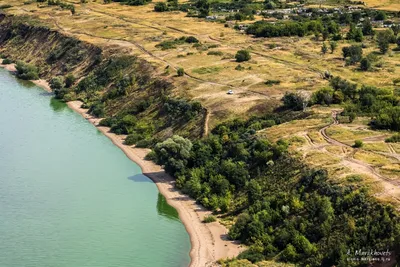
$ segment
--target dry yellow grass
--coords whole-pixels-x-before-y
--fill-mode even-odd
[[[363,145],[363,149],[368,151],[385,152],[387,153],[390,152],[388,147],[386,143],[382,142],[377,142],[379,143],[366,143]]]
[[[210,123],[214,126],[219,121],[236,116],[247,116],[263,113],[274,106],[287,90],[305,90],[314,91],[328,84],[320,75],[327,70],[335,74],[357,82],[378,86],[393,88],[392,81],[400,71],[400,53],[394,53],[391,57],[383,55],[384,67],[378,71],[366,74],[353,67],[344,67],[344,63],[341,59],[341,48],[349,44],[344,41],[339,42],[339,46],[333,54],[321,55],[322,41],[316,41],[310,36],[302,38],[253,38],[230,28],[226,28],[222,23],[208,22],[201,19],[187,17],[184,12],[172,12],[158,13],[153,11],[155,2],[145,6],[127,6],[116,3],[104,4],[100,1],[81,4],[79,0],[65,1],[76,5],[76,15],[71,15],[69,11],[62,10],[58,7],[44,4],[33,3],[24,5],[21,0],[0,0],[0,4],[10,4],[14,6],[6,11],[13,14],[33,16],[39,18],[53,28],[78,37],[83,40],[111,49],[118,47],[125,49],[126,53],[136,54],[154,64],[160,74],[165,73],[165,69],[168,65],[170,70],[168,77],[174,80],[176,85],[176,95],[197,99],[211,112]],[[203,47],[197,48],[187,44],[178,46],[174,49],[162,50],[155,46],[160,42],[190,35],[194,36],[201,41]],[[238,63],[234,62],[233,55],[240,49],[251,50],[252,60],[241,64],[244,70],[234,70]],[[368,47],[364,52],[365,54],[378,50],[371,40],[365,40]],[[177,67],[183,67],[190,76],[174,77]],[[267,80],[280,80],[280,85],[268,86],[263,83]],[[206,55],[210,50],[222,52],[223,56]],[[226,95],[228,89],[235,90],[235,95]],[[271,50],[268,45],[273,43],[277,46]],[[214,47],[204,51],[209,46]]]
[[[385,156],[370,152],[361,150],[360,150],[355,153],[354,158],[361,161],[371,164],[372,166],[381,167],[385,165],[389,165],[393,163],[393,161],[389,158]]]
[[[400,2],[397,0],[362,0],[366,3],[367,7],[373,8],[386,10],[393,11],[399,11],[400,9]]]

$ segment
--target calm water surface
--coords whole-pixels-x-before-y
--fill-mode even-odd
[[[29,83],[18,81],[5,70],[0,69],[0,267],[123,267],[133,266],[156,267],[174,267],[187,266],[190,261],[189,255],[190,245],[189,237],[178,217],[176,211],[166,203],[165,199],[159,194],[155,184],[142,174],[140,168],[129,159],[92,125],[41,89]]]

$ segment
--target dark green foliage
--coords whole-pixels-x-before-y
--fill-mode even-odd
[[[296,93],[292,93],[286,92],[283,98],[282,99],[284,106],[284,107],[297,111],[303,110],[304,106],[303,107],[304,101],[303,97]]]
[[[133,145],[137,143],[139,141],[144,139],[144,136],[141,134],[139,134],[135,132],[136,133],[129,134],[126,138],[124,143],[127,145]]]
[[[265,256],[260,252],[250,249],[248,249],[239,254],[238,259],[246,259],[253,263],[261,261],[265,259]]]
[[[205,216],[203,220],[204,223],[209,223],[214,222],[216,221],[216,217],[212,215],[207,215],[209,216]]]
[[[371,126],[382,129],[400,130],[400,97],[392,94],[390,91],[368,86],[363,86],[359,90],[356,84],[351,83],[339,77],[335,77],[330,80],[330,85],[334,91],[328,88],[321,89],[313,94],[313,103],[320,104],[340,103],[347,100],[349,104],[346,106],[342,115],[349,116],[350,123],[354,120],[358,114],[362,114],[372,117]],[[289,103],[296,103],[292,97],[288,99]]]
[[[334,90],[330,88],[322,88],[314,93],[312,97],[312,102],[315,104],[328,105],[328,106],[333,103],[341,104],[342,100],[343,99],[339,99],[335,98],[334,100]]]
[[[395,134],[389,138],[386,139],[385,142],[390,143],[400,143],[400,134]]]
[[[363,33],[361,29],[356,27],[353,23],[352,25],[351,23],[349,32],[347,34],[347,40],[353,40],[357,42],[362,42],[363,40]]]
[[[335,21],[331,21],[323,23],[321,20],[310,20],[308,21],[293,21],[278,23],[274,24],[266,21],[258,21],[252,24],[247,28],[246,33],[254,35],[257,37],[270,37],[293,36],[297,36],[302,37],[311,34],[323,34],[327,38],[331,34],[338,34],[340,28]]]
[[[250,55],[249,51],[245,50],[241,50],[237,51],[237,52],[235,56],[236,61],[238,62],[242,62],[247,61],[251,59],[251,55]]]
[[[197,8],[199,13],[198,12],[198,17],[203,18],[204,18],[210,14],[210,2],[209,4],[208,0],[197,0],[195,4],[196,8]]]
[[[160,43],[155,46],[162,49],[162,50],[173,49],[177,47],[177,45],[181,45],[185,43],[189,43],[190,44],[194,43],[195,44],[199,44],[199,40],[193,36],[186,37],[182,36],[182,37],[174,39],[175,40],[167,40]]]
[[[72,73],[68,74],[65,78],[65,86],[66,88],[70,88],[75,82],[76,80],[75,76]]]
[[[375,16],[375,20],[382,21],[382,20],[386,20],[387,16],[385,12],[383,11],[378,11]]]
[[[143,5],[147,4],[151,2],[151,0],[128,0],[127,3],[129,5],[136,6]]]
[[[199,40],[193,36],[188,36],[190,37],[186,37],[185,42],[188,43],[199,43]]]
[[[346,63],[350,65],[352,65],[356,63],[361,61],[362,57],[363,51],[361,46],[354,45],[347,47],[343,47],[343,49],[342,50],[344,59],[347,59]]]
[[[64,82],[63,77],[57,76],[58,77],[53,77],[50,81],[49,86],[50,84],[50,87],[55,94],[56,98],[60,99],[63,98],[59,96],[63,95],[64,97],[63,92],[64,86]]]
[[[18,78],[25,80],[35,80],[39,79],[38,68],[33,65],[25,63],[21,61],[18,61],[16,65],[17,74],[16,72],[16,74]]]
[[[180,120],[188,121],[192,119],[202,111],[202,107],[200,103],[198,102],[190,102],[183,99],[179,99],[169,98],[164,103],[162,112],[166,114],[169,119],[173,121],[182,121]]]
[[[362,31],[363,35],[367,35],[372,36],[374,35],[374,32],[373,27],[369,18],[366,18],[363,23],[362,26]]]
[[[363,58],[360,63],[360,69],[363,71],[367,71],[371,70],[372,66],[372,65],[371,61],[367,58]]]
[[[168,11],[168,7],[166,3],[162,2],[157,2],[154,7],[154,11],[159,12],[163,12]]]
[[[12,7],[12,5],[6,4],[2,4],[4,5],[0,5],[0,9],[7,9]]]
[[[282,82],[278,80],[268,80],[264,83],[269,86],[276,85],[278,85]]]
[[[321,48],[321,50],[322,54],[326,54],[328,52],[328,48],[325,42],[324,42]]]
[[[160,164],[164,165],[165,170],[170,173],[176,173],[181,171],[185,168],[188,161],[190,157],[190,152],[192,148],[192,144],[190,140],[183,138],[179,136],[174,136],[161,143],[159,143],[155,146],[154,151],[156,155],[156,162]]]
[[[181,77],[182,75],[183,77],[185,73],[183,68],[178,68],[177,71],[177,76]]]
[[[97,117],[104,117],[105,114],[104,109],[104,104],[100,102],[94,102],[90,107],[88,112],[93,115]]]
[[[393,31],[391,30],[387,30],[385,31],[380,31],[376,36],[377,43],[380,51],[383,55],[384,54],[388,51],[390,43],[395,41],[395,37]]]
[[[372,242],[377,249],[395,249],[396,240],[400,239],[400,220],[392,207],[378,203],[363,188],[340,186],[331,183],[324,170],[310,170],[298,161],[290,157],[285,153],[287,145],[282,141],[272,144],[256,137],[250,126],[260,121],[254,118],[248,121],[237,120],[218,125],[206,139],[192,142],[176,136],[156,145],[155,154],[158,163],[165,165],[167,171],[176,177],[176,185],[209,209],[238,215],[233,226],[229,229],[229,238],[240,240],[250,247],[238,257],[255,262],[266,259],[278,258],[283,261],[296,263],[300,266],[340,266],[340,262],[346,262],[345,266],[349,266],[346,261],[346,250],[367,249]]]
[[[363,141],[359,140],[355,140],[355,142],[353,146],[355,148],[359,148],[363,147]]]
[[[5,58],[4,60],[3,58],[2,64],[8,65],[6,64],[12,64],[13,63],[11,59]]]

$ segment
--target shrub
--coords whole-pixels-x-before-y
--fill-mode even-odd
[[[219,51],[210,51],[206,54],[208,55],[223,56],[223,52]]]
[[[3,58],[2,64],[8,65],[6,64],[12,64],[12,60],[11,60],[7,58],[5,58],[4,60]]]
[[[395,134],[389,138],[388,138],[384,141],[387,143],[400,143],[400,134],[398,133],[396,134]]]
[[[242,62],[250,60],[251,58],[249,51],[245,50],[240,50],[236,53],[235,58],[237,62]]]
[[[8,4],[2,4],[4,5],[0,5],[0,9],[5,9],[10,8],[13,6]]]
[[[104,104],[100,102],[95,102],[95,103],[91,105],[88,112],[96,117],[103,117],[105,113],[104,112]]]
[[[269,86],[276,85],[278,85],[282,82],[279,80],[268,80],[264,83]]]
[[[372,66],[372,65],[369,59],[367,58],[363,58],[360,63],[360,69],[363,71],[367,71],[371,70]]]
[[[157,2],[154,7],[154,11],[159,12],[163,12],[168,11],[168,7],[167,7],[166,3],[162,2]]]
[[[185,73],[183,68],[178,68],[177,71],[177,75],[181,77],[182,76],[184,76],[184,72]]]
[[[243,251],[239,254],[238,259],[246,259],[253,263],[261,261],[265,259],[264,255],[260,252],[256,251],[254,251],[251,249]]]
[[[185,41],[185,42],[190,43],[199,43],[199,40],[193,36],[190,36],[186,38]]]
[[[143,139],[144,139],[143,135],[137,133],[134,133],[130,134],[126,137],[125,142],[126,145],[133,145],[137,143],[139,141]]]
[[[212,215],[208,215],[210,216],[205,216],[203,220],[203,223],[209,223],[214,222],[216,221],[216,217]]]
[[[21,61],[18,61],[16,65],[17,73],[17,77],[24,80],[35,80],[39,79],[38,70],[38,68],[33,65],[25,63]]]
[[[363,147],[363,142],[360,140],[355,140],[355,142],[353,146],[355,148],[359,148]]]
[[[69,88],[75,83],[76,79],[72,73],[69,73],[65,78],[65,87],[68,88]]]
[[[52,90],[59,90],[63,88],[64,82],[62,77],[60,76],[56,76],[58,77],[54,77],[51,79],[49,84]]]

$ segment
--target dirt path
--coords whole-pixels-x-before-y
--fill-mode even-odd
[[[333,125],[338,125],[337,114],[341,111],[335,110],[332,112],[332,116],[333,122],[326,126],[321,129],[320,132],[324,139],[329,143],[333,145],[339,146],[343,148],[350,148],[354,150],[349,154],[342,157],[342,161],[344,165],[358,172],[369,175],[375,179],[382,181],[384,192],[379,195],[388,195],[392,198],[398,202],[400,202],[400,198],[394,195],[400,195],[400,181],[395,181],[378,173],[374,167],[362,161],[355,159],[354,155],[358,150],[338,140],[332,138],[327,135],[326,130]]]
[[[210,113],[208,109],[206,112],[205,122],[204,120],[204,126],[203,137],[207,136],[208,134],[209,127],[208,126],[209,123]]]

